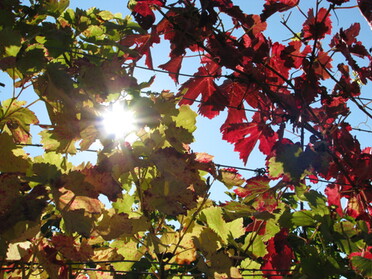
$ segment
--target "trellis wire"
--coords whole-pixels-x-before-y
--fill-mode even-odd
[[[76,262],[66,262],[60,266],[70,266],[70,271],[83,271],[104,272],[118,274],[139,274],[154,275],[159,273],[154,272],[135,270],[120,270],[92,268],[82,267],[71,267],[77,265],[90,265],[94,264],[97,265],[104,264],[107,266],[114,263],[138,263],[141,261],[127,260],[109,260],[107,261],[98,261]],[[281,274],[267,274],[263,272],[269,272],[288,273],[285,275],[290,276],[289,272],[294,271],[290,269],[275,269],[237,268],[242,272],[247,271],[253,274],[242,274],[243,278],[253,276],[267,276],[271,277],[276,276],[281,276]],[[39,266],[41,265],[36,262],[10,261],[2,261],[2,265],[7,264],[11,265],[14,264],[19,264],[21,267],[0,267],[0,271],[11,271],[22,270],[26,268],[25,266],[29,266],[29,268],[34,265]],[[200,277],[206,275],[205,273],[190,273],[190,271],[185,271],[185,273],[179,273],[175,274],[171,273],[169,274],[175,276],[194,277]],[[185,267],[190,267],[194,268],[194,266],[184,264],[172,263],[162,263],[154,261],[155,262],[149,262],[149,264],[168,265],[172,266]],[[38,267],[38,269],[43,269],[42,267]],[[234,277],[228,277],[232,279]]]

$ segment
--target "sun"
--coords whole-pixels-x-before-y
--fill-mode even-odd
[[[106,133],[113,135],[117,139],[122,139],[128,141],[135,136],[134,133],[136,129],[136,117],[134,112],[130,110],[121,102],[115,102],[109,106],[102,116],[103,118],[102,123]]]

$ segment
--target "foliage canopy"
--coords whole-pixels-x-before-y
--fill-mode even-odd
[[[360,23],[356,22],[346,29],[333,30],[331,14],[347,4],[348,0],[314,1],[314,8],[303,12],[299,0],[265,0],[261,14],[249,14],[229,0],[172,1],[158,0],[130,0],[128,5],[135,20],[95,8],[70,10],[68,0],[35,0],[26,5],[17,0],[5,0],[0,3],[0,67],[13,81],[13,97],[1,102],[0,111],[0,255],[2,266],[0,273],[4,278],[212,278],[341,278],[372,278],[372,205],[372,148],[362,148],[348,121],[351,103],[368,118],[372,118],[370,110],[361,97],[361,88],[372,80],[371,55],[367,48],[358,38]],[[227,117],[220,130],[223,139],[234,145],[243,162],[247,162],[256,145],[266,158],[266,169],[246,179],[235,168],[218,168],[209,154],[190,151],[197,114],[189,107],[197,100],[199,104],[198,114],[211,119],[227,109]],[[200,58],[200,68],[183,83],[175,94],[165,90],[159,93],[147,91],[153,81],[138,81],[135,69],[144,65],[150,69],[162,68],[178,84],[182,65],[191,54]],[[132,143],[118,140],[103,131],[102,113],[110,103],[117,103],[133,111],[137,118],[137,139]],[[265,34],[270,17],[277,13],[289,12],[296,7],[305,18],[302,26],[290,27],[285,16],[281,23],[294,35],[287,42],[272,42]],[[49,124],[39,123],[38,113],[22,99],[31,86],[48,111]],[[101,143],[96,163],[84,163],[74,167],[68,156],[89,150],[97,140]],[[231,199],[220,205],[209,199],[209,189],[216,180],[224,183]],[[169,40],[169,62],[153,66],[151,46]],[[43,155],[33,156],[25,152],[24,147],[33,143],[30,128],[39,125]],[[358,0],[358,7],[371,25],[371,1]],[[319,181],[327,181],[325,195],[311,188]],[[288,139],[288,129],[300,133],[299,143]],[[108,198],[108,204],[101,203],[100,195]],[[337,55],[344,61],[335,65]]]

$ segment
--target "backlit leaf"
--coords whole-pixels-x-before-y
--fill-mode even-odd
[[[234,239],[239,237],[244,234],[243,223],[243,219],[241,218],[235,220],[230,222],[224,222],[222,215],[222,209],[218,207],[213,207],[202,210],[200,218],[203,220],[205,220],[208,225],[208,227],[212,229],[221,238],[224,243],[228,243],[229,239],[232,238]]]
[[[0,120],[1,118],[0,124],[1,126],[5,125],[9,132],[10,131],[14,138],[16,142],[25,144],[30,143],[31,139],[30,130],[30,125],[39,123],[35,114],[29,109],[25,107],[26,102],[13,99],[9,99],[1,103]]]
[[[357,0],[359,8],[361,12],[367,21],[371,28],[372,30],[372,4],[370,1],[366,0]]]
[[[294,225],[299,226],[313,226],[315,223],[315,221],[312,215],[311,211],[305,210],[301,211],[298,211],[293,213],[292,220],[291,220]]]
[[[219,169],[219,175],[222,177],[220,178],[221,182],[223,182],[226,187],[230,189],[235,186],[240,186],[246,181],[242,177],[237,171],[236,169],[221,169],[220,171]]]
[[[14,143],[11,136],[10,136],[5,133],[0,133],[0,146],[3,146],[0,150],[0,156],[3,160],[0,160],[0,172],[18,172],[25,173],[29,167],[30,167],[31,163],[26,154],[22,149],[18,149]]]

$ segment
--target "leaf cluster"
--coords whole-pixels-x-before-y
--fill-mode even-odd
[[[146,0],[128,1],[137,24],[130,16],[125,17],[95,8],[71,10],[67,0],[22,2],[14,0],[0,2],[0,68],[13,82],[13,95],[0,104],[0,255],[2,266],[0,273],[4,278],[176,278],[243,278],[250,275],[259,278],[371,278],[371,216],[371,148],[362,148],[347,120],[352,102],[366,117],[371,117],[369,109],[359,98],[363,86],[372,80],[371,55],[358,37],[361,28],[359,22],[335,33],[332,28],[331,14],[348,0],[315,1],[315,7],[307,12],[301,10],[300,1],[282,0],[278,1],[266,0],[261,15],[248,14],[229,0],[191,1],[172,1]],[[235,168],[218,168],[209,154],[192,152],[190,145],[193,141],[197,114],[189,107],[196,101],[200,102],[198,113],[211,119],[227,109],[227,117],[220,129],[223,139],[233,144],[243,162],[247,163],[256,145],[266,159],[266,171],[245,179]],[[152,45],[169,40],[169,61],[158,67],[168,72],[172,80],[179,83],[180,70],[190,53],[198,57],[200,66],[195,73],[179,86],[179,92],[142,93],[154,80],[139,81],[135,71],[142,61],[150,69],[154,69],[151,52]],[[102,126],[102,113],[112,102],[122,102],[137,115],[136,140],[131,143],[108,136]],[[269,17],[297,7],[306,18],[298,30],[292,30],[285,18],[281,22],[295,36],[287,42],[272,42],[265,34]],[[89,150],[96,141],[101,144],[94,163],[71,164],[70,158],[75,154]],[[43,155],[34,156],[25,152],[24,146],[32,143],[32,127],[39,126]],[[210,186],[217,181],[224,185],[231,199],[219,204],[209,199]],[[46,106],[47,123],[39,123],[40,114],[32,106],[38,102]],[[29,105],[22,100],[30,86],[38,98]],[[323,194],[311,188],[319,180],[330,181]],[[362,14],[370,21],[367,2],[358,1]],[[288,130],[301,132],[299,143],[289,139]],[[335,55],[340,55],[344,61],[335,66],[333,62]],[[231,26],[226,29],[223,16],[231,20]]]

